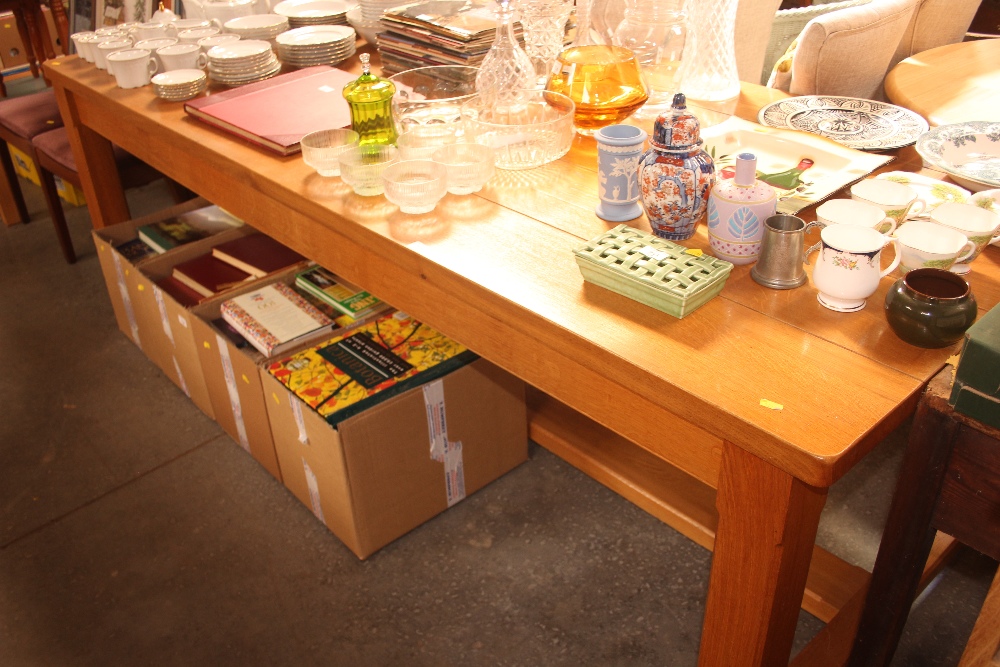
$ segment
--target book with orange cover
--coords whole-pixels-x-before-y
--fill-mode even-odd
[[[255,83],[191,100],[185,103],[184,108],[187,113],[199,119],[282,155],[289,155],[300,151],[299,142],[305,134],[322,129],[348,127],[351,123],[350,109],[342,94],[342,89],[347,83],[356,79],[357,75],[325,65],[319,65],[280,75]]]
[[[177,265],[172,269],[172,276],[185,285],[205,297],[210,297],[218,293],[248,280],[252,280],[253,276],[209,254],[205,254]]]
[[[306,261],[303,256],[265,234],[259,233],[241,237],[215,246],[211,251],[214,256],[256,277],[262,277],[268,274]]]

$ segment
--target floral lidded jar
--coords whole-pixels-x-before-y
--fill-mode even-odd
[[[757,157],[751,153],[741,153],[736,157],[735,176],[731,179],[720,179],[713,188],[709,197],[707,222],[710,244],[716,256],[738,265],[752,263],[759,258],[765,220],[776,213],[777,198],[774,189],[768,184],[756,179]]]
[[[947,346],[960,340],[966,331],[974,322],[978,313],[977,303],[969,285],[962,277],[949,271],[935,268],[919,268],[908,272],[891,286],[886,295],[884,309],[890,328],[905,342],[924,348],[938,348]]]
[[[696,117],[687,110],[685,96],[678,92],[674,97],[670,110],[657,117],[650,140],[650,147],[641,157],[639,163],[639,179],[643,206],[655,235],[674,241],[688,240],[694,233],[698,222],[705,214],[710,192],[716,180],[714,161],[711,156],[701,148],[700,125]]]

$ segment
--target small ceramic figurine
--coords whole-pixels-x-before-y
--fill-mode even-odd
[[[735,174],[732,179],[720,179],[711,191],[708,206],[708,229],[710,244],[716,256],[736,264],[747,264],[755,261],[759,256],[765,220],[775,214],[777,200],[773,187],[755,178],[757,159],[753,153],[741,153],[736,157]]]
[[[705,214],[710,191],[715,182],[715,168],[713,158],[701,148],[700,125],[696,117],[687,111],[685,96],[679,93],[674,96],[670,110],[657,117],[650,140],[651,147],[642,156],[639,163],[639,178],[643,207],[655,234],[666,239],[680,241],[688,239],[694,234],[697,223]]]

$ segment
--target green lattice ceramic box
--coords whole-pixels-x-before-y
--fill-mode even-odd
[[[706,255],[689,254],[684,246],[624,225],[620,225],[589,241],[573,252],[585,280],[633,299],[679,318],[688,315],[721,291],[733,265],[727,261]]]

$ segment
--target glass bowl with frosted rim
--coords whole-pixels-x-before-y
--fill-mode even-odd
[[[352,129],[327,129],[313,132],[305,135],[300,141],[300,145],[304,162],[315,169],[320,176],[326,177],[339,176],[341,172],[339,158],[342,153],[359,144],[359,134]]]
[[[400,152],[400,156],[402,160],[425,159],[430,159],[435,151],[442,146],[455,143],[458,139],[452,126],[422,126],[413,128],[399,134],[396,141],[396,145]]]
[[[430,213],[447,192],[447,170],[445,166],[431,160],[404,160],[393,164],[386,168],[382,175],[385,196],[391,202],[397,205],[402,212],[412,214]]]
[[[388,166],[398,161],[398,151],[394,145],[367,144],[352,147],[339,155],[339,160],[342,180],[353,188],[356,194],[364,196],[372,196],[382,194],[384,190],[383,182],[381,178],[382,174]]]
[[[491,147],[476,143],[464,142],[442,147],[436,150],[432,157],[434,161],[444,165],[447,171],[448,179],[448,192],[458,195],[470,194],[479,191],[495,172],[495,150]]]
[[[517,170],[535,168],[560,158],[570,150],[574,135],[573,120],[575,105],[570,98],[560,93],[541,90],[517,90],[502,99],[490,99],[484,96],[477,96],[464,103],[462,109],[466,140],[492,147],[495,152],[495,166],[500,169]]]
[[[427,66],[404,71],[387,77],[397,88],[392,100],[392,115],[399,134],[415,128],[439,126],[451,126],[456,134],[462,133],[461,108],[463,103],[475,96],[475,79],[479,68],[466,66]]]

